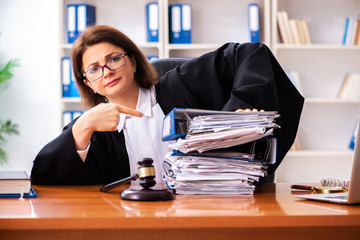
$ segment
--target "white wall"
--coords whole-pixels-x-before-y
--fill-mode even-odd
[[[59,96],[60,98],[59,69],[58,63],[59,55],[59,4],[57,0],[0,0],[0,65],[4,65],[9,59],[20,59],[20,66],[15,71],[9,87],[4,91],[0,93],[0,119],[10,119],[15,123],[19,124],[20,136],[11,136],[4,147],[8,155],[8,163],[0,166],[0,170],[25,170],[30,173],[33,159],[42,147],[59,133],[60,119]]]

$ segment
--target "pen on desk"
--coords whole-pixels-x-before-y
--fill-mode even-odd
[[[317,187],[306,185],[301,185],[293,184],[295,185],[291,185],[291,189],[305,190],[309,190],[318,193],[330,193],[343,192],[347,192],[347,188],[339,187]]]

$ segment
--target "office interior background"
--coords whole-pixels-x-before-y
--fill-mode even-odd
[[[0,119],[9,119],[18,124],[20,135],[10,136],[4,148],[8,155],[7,163],[0,166],[0,170],[25,170],[30,173],[33,159],[42,147],[60,133],[62,124],[62,112],[65,107],[78,105],[78,101],[67,103],[62,100],[60,59],[71,51],[69,46],[64,46],[64,15],[66,4],[83,2],[96,5],[97,23],[113,25],[128,34],[135,42],[140,44],[146,54],[156,54],[162,57],[182,56],[189,57],[198,56],[228,41],[244,42],[249,41],[247,17],[247,6],[251,3],[258,3],[260,7],[261,40],[270,47],[285,71],[296,70],[301,77],[302,90],[306,100],[299,128],[298,140],[301,148],[290,152],[277,171],[276,182],[315,182],[323,178],[332,177],[344,180],[349,176],[353,153],[348,147],[360,109],[360,100],[356,99],[339,99],[338,94],[347,73],[360,73],[360,48],[358,44],[343,45],[343,40],[346,17],[359,17],[360,2],[355,0],[334,0],[330,7],[327,0],[306,1],[286,0],[227,0],[223,1],[211,0],[159,0],[160,11],[165,11],[168,5],[174,3],[192,3],[193,17],[192,29],[193,44],[182,46],[175,46],[167,43],[166,31],[159,33],[160,37],[159,45],[146,44],[145,4],[150,1],[142,0],[73,1],[47,0],[0,0],[0,66],[12,59],[19,59],[20,66],[14,69],[14,75],[8,88],[0,93]],[[277,13],[281,10],[286,10],[290,18],[302,18],[307,21],[311,38],[311,44],[283,44],[278,36]],[[165,28],[167,23],[164,16],[160,21],[160,27]]]

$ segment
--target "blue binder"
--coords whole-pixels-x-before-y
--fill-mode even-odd
[[[169,33],[170,34],[169,39],[170,43],[181,43],[181,5],[179,4],[169,5],[169,28],[170,26]]]
[[[62,83],[62,96],[65,97],[80,97],[80,94],[78,89],[76,83],[73,73],[72,74],[71,58],[67,56],[68,57],[63,57],[61,61],[61,67],[62,75],[61,73]]]
[[[68,6],[67,4],[66,17],[66,23],[67,41],[69,43],[73,43],[75,40],[78,34],[77,31],[77,17],[76,19],[77,13],[77,5],[75,4],[69,4]]]
[[[76,82],[72,69],[71,65],[70,67],[70,97],[80,97],[80,93],[78,88]]]
[[[259,5],[254,3],[255,4],[249,4],[248,7],[248,24],[250,35],[250,41],[253,42],[259,42],[260,40],[260,16]]]
[[[192,39],[192,5],[188,4],[182,4],[181,13],[181,42],[184,43],[191,43]]]
[[[94,25],[96,24],[96,20],[95,7],[90,5],[84,4],[71,4],[67,5],[67,18],[66,25],[68,38],[67,39],[68,43],[73,43],[80,34],[89,26]]]
[[[186,136],[188,128],[188,123],[189,119],[187,118],[192,118],[196,116],[203,115],[219,114],[222,115],[252,115],[252,112],[248,112],[238,113],[234,111],[228,111],[206,110],[202,109],[182,108],[174,108],[165,116],[163,120],[162,133],[162,141],[168,141],[175,140],[182,137]],[[274,111],[267,111],[265,112],[258,112],[259,115],[264,116],[271,116],[277,113]]]
[[[83,111],[79,111],[75,110],[74,111],[70,110],[66,111],[63,111],[62,116],[62,121],[63,127],[64,127],[72,121],[83,114]]]
[[[159,56],[157,55],[149,55],[151,56],[147,56],[148,61],[151,62],[157,59],[159,59]]]
[[[63,57],[61,61],[61,67],[62,75],[61,73],[62,83],[62,96],[65,97],[71,97],[71,80],[72,76],[71,69],[71,64],[70,57]]]
[[[146,5],[147,25],[147,41],[150,42],[158,42],[159,36],[159,18],[158,3],[156,2],[151,2]]]
[[[83,33],[88,26],[91,26],[96,24],[96,18],[95,7],[90,5],[84,4],[78,4],[77,7],[77,15],[76,13],[77,21],[77,37],[82,33]]]
[[[170,43],[178,44],[185,43],[191,43],[192,39],[192,6],[189,4],[174,4],[169,6],[169,39]]]

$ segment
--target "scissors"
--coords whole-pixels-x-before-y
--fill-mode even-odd
[[[348,190],[348,189],[344,187],[317,187],[305,185],[291,185],[291,189],[307,190],[311,190],[312,192],[319,193],[330,193],[347,192]]]

